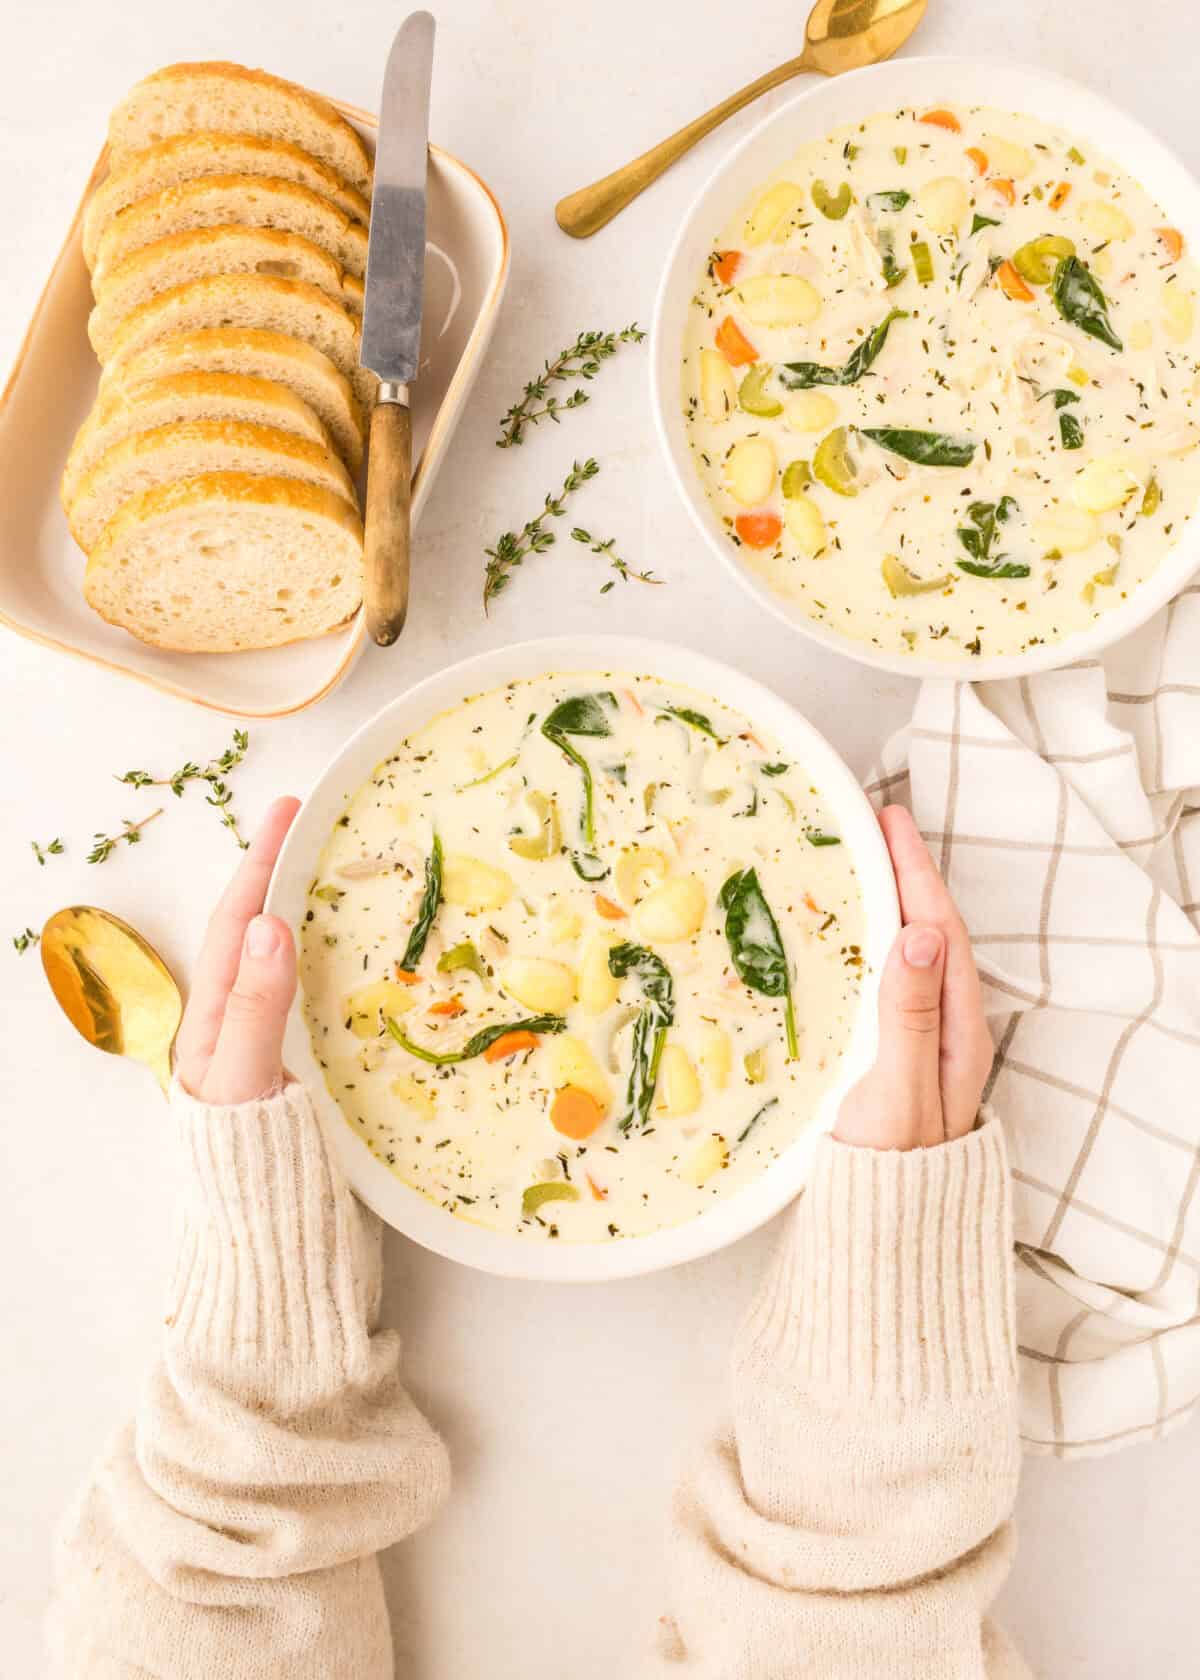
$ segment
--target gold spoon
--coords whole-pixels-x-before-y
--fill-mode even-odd
[[[184,1009],[179,987],[158,954],[131,926],[109,912],[82,905],[56,911],[43,926],[40,945],[43,967],[56,1000],[80,1035],[100,1050],[134,1059],[151,1069],[166,1094],[170,1084],[170,1052]]]
[[[619,213],[653,181],[711,131],[760,95],[806,71],[832,76],[888,59],[905,43],[923,18],[928,0],[817,0],[807,20],[805,52],[746,86],[650,150],[600,180],[558,201],[555,218],[563,231],[577,238],[589,237]]]

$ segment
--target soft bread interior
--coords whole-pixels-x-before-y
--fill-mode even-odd
[[[186,652],[230,652],[275,646],[330,632],[356,611],[361,598],[361,523],[350,504],[329,492],[288,479],[255,478],[217,472],[156,487],[128,501],[107,527],[88,564],[84,591],[100,615],[154,645]]]

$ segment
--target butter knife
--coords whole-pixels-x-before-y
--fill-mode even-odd
[[[370,420],[365,519],[364,586],[367,626],[374,641],[382,647],[394,643],[404,626],[409,598],[411,522],[412,432],[409,388],[418,372],[424,280],[429,110],[435,23],[428,11],[410,14],[397,32],[388,57],[381,96],[369,238],[360,360],[380,381]]]

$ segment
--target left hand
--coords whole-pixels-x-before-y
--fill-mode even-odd
[[[175,1073],[186,1090],[201,1101],[216,1105],[236,1104],[272,1095],[283,1085],[282,1044],[286,1020],[296,988],[296,957],[291,931],[281,919],[261,913],[274,864],[300,802],[291,797],[275,800],[210,920],[175,1047]]]

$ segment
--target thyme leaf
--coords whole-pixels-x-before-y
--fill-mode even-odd
[[[615,355],[620,345],[641,343],[646,335],[635,322],[617,332],[586,331],[579,334],[574,343],[561,351],[553,360],[545,362],[541,373],[525,385],[523,395],[501,418],[497,447],[509,448],[523,443],[525,429],[547,418],[558,424],[562,412],[584,406],[590,395],[579,385],[563,402],[550,393],[550,386],[557,382],[593,379],[603,362]]]
[[[507,586],[513,573],[530,553],[541,553],[554,544],[557,536],[543,523],[549,518],[559,518],[564,515],[566,500],[583,484],[598,474],[600,465],[593,457],[583,462],[574,462],[557,495],[547,494],[541,511],[517,532],[507,531],[496,540],[495,546],[484,549],[487,560],[484,580],[483,603],[486,614],[493,598]]]

